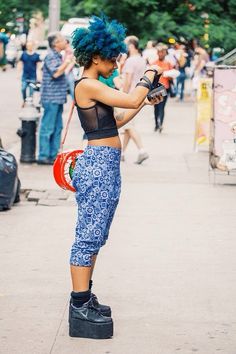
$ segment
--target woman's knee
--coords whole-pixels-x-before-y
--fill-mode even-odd
[[[76,266],[86,267],[90,267],[92,266],[93,256],[99,254],[100,244],[96,246],[91,249],[84,247],[83,248],[75,242],[72,247],[71,251],[70,264]]]

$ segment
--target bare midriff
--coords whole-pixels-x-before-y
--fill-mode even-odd
[[[88,141],[88,145],[99,146],[109,146],[114,148],[121,149],[121,142],[119,136],[115,136],[115,137],[106,138],[102,139],[98,139],[90,140]]]

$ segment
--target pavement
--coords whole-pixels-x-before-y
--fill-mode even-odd
[[[138,154],[132,142],[127,151],[126,160],[122,165],[122,176],[123,182],[121,200],[111,229],[109,242],[101,251],[94,277],[94,290],[101,303],[111,304],[115,328],[114,338],[107,340],[93,340],[72,338],[68,337],[68,301],[71,288],[68,263],[70,247],[73,240],[76,217],[76,206],[73,193],[60,190],[53,180],[51,166],[19,164],[19,175],[22,185],[22,200],[9,211],[0,213],[0,354],[191,354],[236,354],[236,348],[236,262],[235,251],[236,245],[235,230],[236,226],[235,209],[235,177],[209,172],[207,148],[201,148],[196,154],[194,147],[195,105],[189,96],[183,104],[171,99],[167,104],[166,117],[163,133],[154,132],[154,121],[151,107],[146,107],[136,120],[136,125],[141,133],[144,144],[151,157],[141,165],[134,164]],[[20,86],[14,69],[0,74],[2,86],[0,116],[0,132],[5,148],[14,153],[19,160],[20,142],[15,133],[20,124],[18,117],[21,103],[19,92]],[[82,132],[75,114],[72,121],[67,140],[67,148],[82,148]],[[65,120],[69,104],[65,108]]]

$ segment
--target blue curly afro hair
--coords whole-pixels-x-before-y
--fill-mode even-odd
[[[93,55],[99,55],[105,59],[110,59],[117,56],[121,53],[125,53],[127,50],[124,41],[126,30],[123,26],[115,20],[109,21],[107,17],[103,15],[101,18],[93,16],[89,22],[89,28],[79,28],[74,31],[72,35],[72,45],[74,49],[74,54],[79,65],[89,67],[92,61]]]

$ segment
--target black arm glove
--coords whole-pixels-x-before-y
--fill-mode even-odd
[[[136,86],[136,87],[141,86],[147,88],[150,92],[150,85],[144,82],[142,82],[140,81]]]
[[[150,101],[154,98],[158,96],[162,95],[163,97],[167,95],[167,92],[165,88],[162,84],[159,83],[159,80],[161,76],[161,74],[157,75],[159,74],[157,73],[154,78],[152,85],[152,87],[147,96],[147,99]]]
[[[144,75],[140,80],[140,81],[136,86],[136,87],[138,86],[142,86],[147,88],[148,90],[149,88],[149,92],[152,88],[152,83],[147,76]]]

